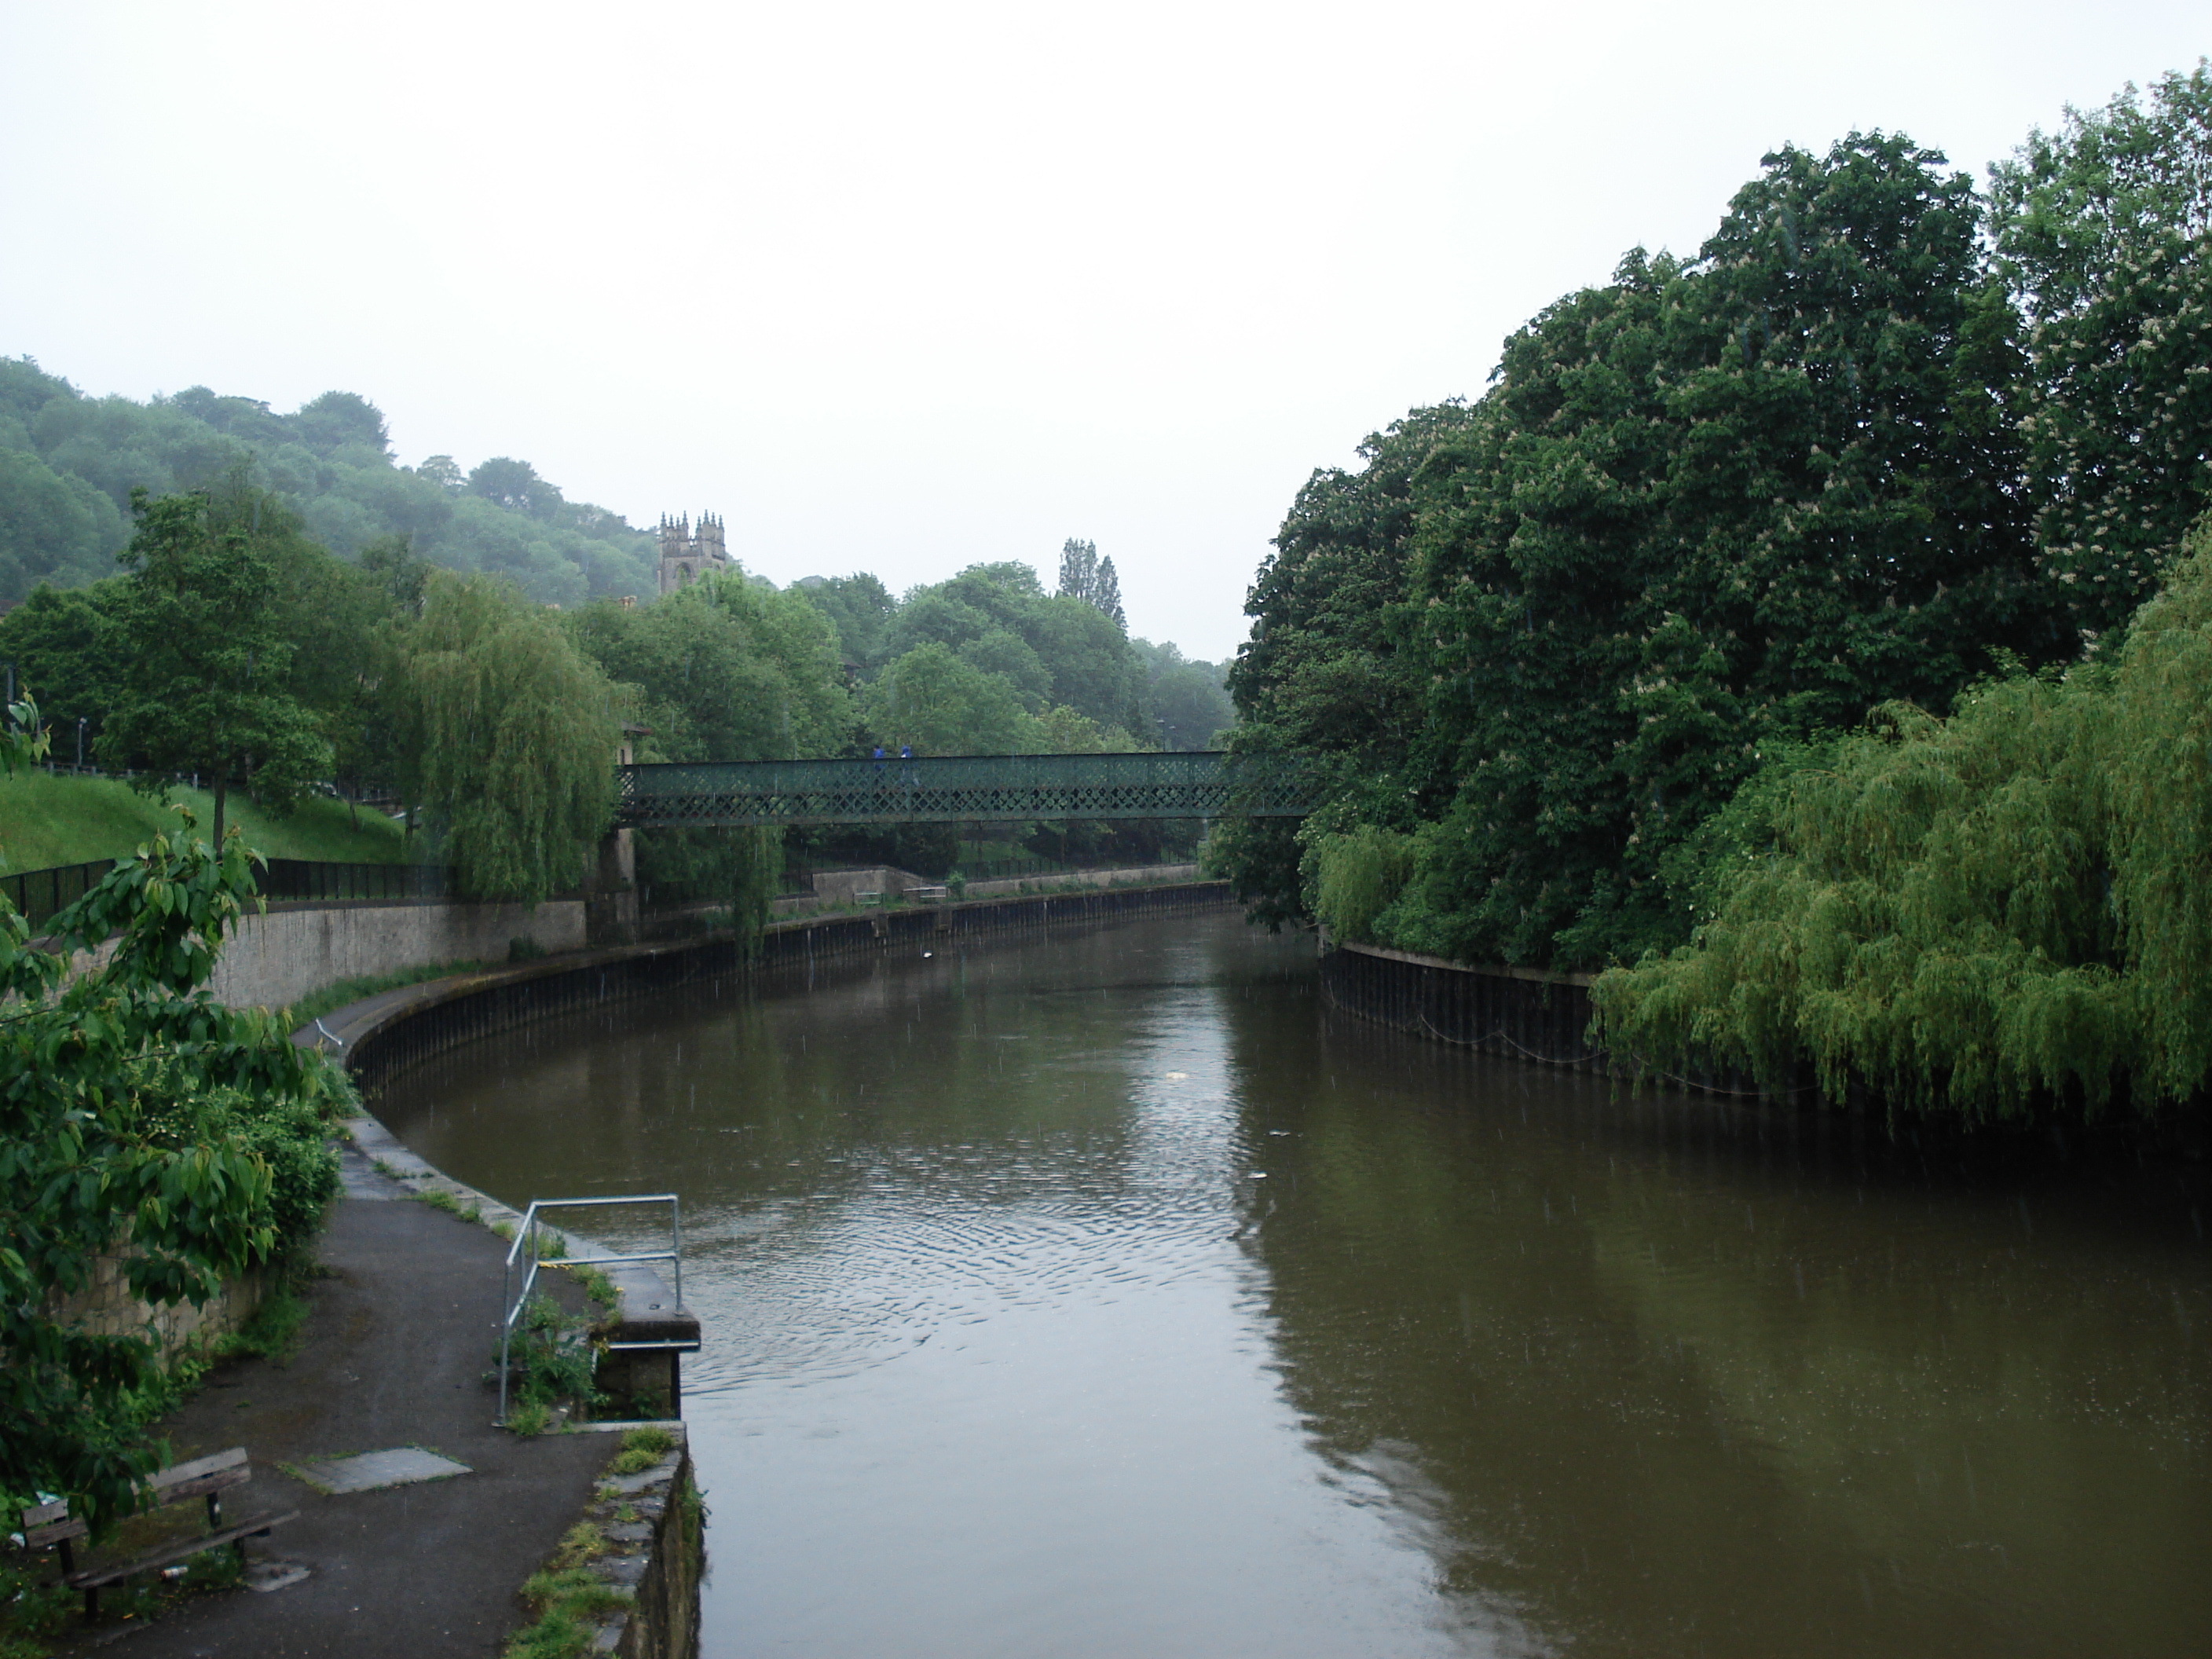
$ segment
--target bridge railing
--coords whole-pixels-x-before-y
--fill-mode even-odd
[[[1201,752],[832,759],[743,763],[641,764],[619,769],[619,822],[632,826],[963,822],[1064,818],[1102,819],[1301,814],[1310,809],[1308,767],[1301,757],[1241,756]]]

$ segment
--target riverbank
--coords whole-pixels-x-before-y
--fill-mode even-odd
[[[188,1598],[133,1634],[134,1651],[166,1656],[209,1652],[492,1654],[526,1616],[516,1592],[587,1514],[614,1442],[593,1433],[521,1440],[491,1426],[494,1407],[484,1375],[496,1346],[498,1292],[506,1247],[489,1225],[513,1212],[431,1170],[364,1116],[343,1151],[345,1188],[317,1243],[322,1273],[304,1289],[310,1311],[294,1358],[229,1362],[163,1428],[177,1460],[244,1444],[256,1465],[256,1507],[300,1508],[301,1519],[249,1548],[256,1557],[307,1569],[280,1592]],[[726,938],[582,952],[401,987],[331,1012],[295,1037],[338,1052],[366,1085],[434,1049],[568,1006],[747,970]],[[752,960],[772,974],[892,952],[926,956],[931,945],[1093,924],[1133,914],[1224,908],[1229,899],[1218,883],[927,905],[784,924],[771,930]],[[684,1653],[696,1593],[696,1534],[681,1545],[609,1558],[610,1571],[635,1561],[641,1593],[658,1611],[619,1651]],[[282,1466],[405,1446],[431,1450],[466,1468],[450,1480],[342,1495],[321,1492]],[[112,1624],[83,1634],[80,1651],[112,1638]]]
[[[255,1474],[244,1508],[299,1509],[300,1520],[247,1547],[253,1559],[305,1566],[306,1577],[265,1595],[242,1591],[186,1599],[147,1626],[97,1626],[58,1651],[87,1653],[129,1632],[129,1653],[147,1659],[193,1659],[206,1654],[410,1659],[495,1654],[525,1619],[515,1591],[550,1556],[591,1498],[617,1443],[600,1434],[519,1437],[497,1428],[483,1373],[496,1351],[495,1312],[505,1246],[492,1233],[419,1201],[351,1145],[343,1150],[344,1188],[315,1245],[319,1275],[302,1290],[310,1309],[297,1351],[284,1360],[253,1358],[223,1364],[161,1429],[176,1460],[244,1445]],[[337,1494],[291,1472],[314,1462],[396,1448],[420,1448],[465,1467],[450,1478]]]
[[[1437,1656],[1492,1650],[1725,1655],[2195,1653],[2206,1626],[2207,1276],[2191,1194],[2159,1169],[1962,1168],[1844,1115],[1742,1106],[1403,1037],[1322,1007],[1310,937],[1270,937],[1224,912],[837,965],[538,1020],[395,1074],[379,1114],[438,1168],[500,1194],[683,1188],[691,1255],[684,1282],[708,1345],[686,1367],[686,1421],[715,1515],[703,1630],[710,1651],[951,1656],[1002,1652]]]

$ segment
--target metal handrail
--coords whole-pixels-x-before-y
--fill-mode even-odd
[[[676,1194],[532,1200],[506,1256],[503,1277],[497,1425],[507,1422],[511,1344],[515,1327],[529,1302],[539,1268],[667,1261],[673,1266],[673,1296],[679,1309],[682,1304],[680,1204]],[[664,1203],[670,1205],[671,1248],[668,1251],[547,1258],[540,1255],[537,1244],[541,1210]],[[610,1348],[659,1348],[671,1346],[662,1342],[607,1344]],[[527,1254],[519,1292],[514,1285],[517,1260]],[[565,1233],[556,1233],[565,1248],[573,1248]]]

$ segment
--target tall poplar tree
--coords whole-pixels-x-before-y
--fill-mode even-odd
[[[1093,543],[1070,538],[1063,543],[1057,591],[1059,597],[1077,599],[1091,604],[1095,599],[1098,572],[1097,555]]]
[[[1109,556],[1099,562],[1091,602],[1095,607],[1109,618],[1125,636],[1127,631],[1127,623],[1121,596],[1117,573]]]

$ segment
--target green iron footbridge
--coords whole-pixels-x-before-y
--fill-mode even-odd
[[[1314,805],[1311,767],[1299,756],[1178,752],[638,764],[618,768],[618,825],[629,828],[775,826],[1079,818],[1102,819],[1304,815]]]

